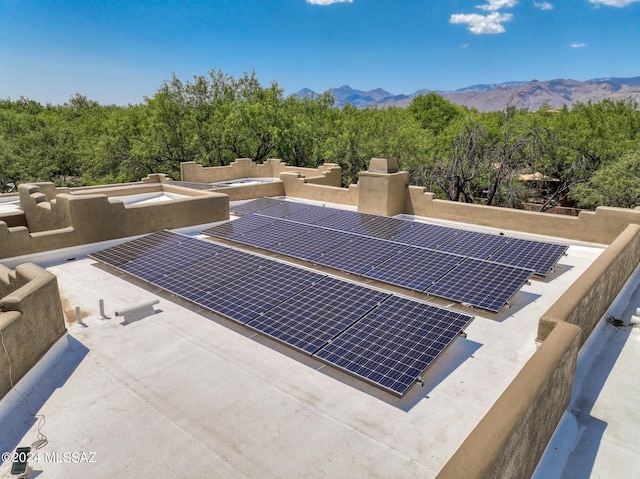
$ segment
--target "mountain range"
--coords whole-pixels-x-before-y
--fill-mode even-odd
[[[632,99],[640,103],[640,77],[624,78],[611,77],[581,81],[569,79],[557,79],[546,81],[512,81],[494,84],[480,84],[449,91],[433,91],[455,103],[483,111],[491,111],[502,110],[509,105],[534,111],[544,104],[548,104],[552,108],[559,108],[565,105],[570,106],[577,102],[597,102],[604,99],[621,100]],[[348,103],[359,108],[396,106],[405,107],[409,105],[415,96],[432,92],[432,90],[422,89],[410,94],[393,94],[381,88],[368,91],[354,89],[347,85],[336,88],[329,89],[335,99],[336,105],[340,107]],[[306,88],[295,94],[301,98],[317,95],[311,90]]]

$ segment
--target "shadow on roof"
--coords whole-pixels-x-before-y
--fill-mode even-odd
[[[30,376],[29,381],[25,384],[24,379],[8,392],[2,400],[3,406],[0,410],[0,421],[2,432],[0,436],[0,451],[12,451],[19,445],[16,441],[24,437],[39,419],[31,413],[37,414],[57,389],[63,387],[90,350],[68,333],[59,340],[65,343],[53,346],[58,348],[53,357],[40,367],[36,366],[37,373]],[[46,417],[41,432],[46,436],[47,432]],[[25,398],[20,397],[17,392],[18,390]],[[0,465],[5,461],[0,458]]]

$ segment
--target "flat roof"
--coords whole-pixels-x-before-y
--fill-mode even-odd
[[[539,318],[604,250],[602,245],[567,242],[569,249],[548,278],[534,279],[511,299],[512,306],[493,314],[430,297],[428,302],[477,316],[465,332],[423,375],[424,386],[414,386],[402,400],[240,326],[76,254],[74,261],[50,260],[48,269],[57,276],[66,316],[73,319],[79,306],[85,326],[73,326],[40,364],[17,388],[27,396],[32,409],[47,417],[42,429],[49,441],[32,467],[47,476],[109,478],[127,474],[148,477],[211,476],[211,470],[224,477],[432,477],[436,475],[536,350],[535,340]],[[4,425],[0,448],[4,452],[33,442],[37,436],[37,423],[27,410],[21,397],[12,389],[0,403],[0,420]],[[153,314],[124,326],[114,314],[115,310],[155,299],[160,301]],[[69,463],[44,461],[46,452],[95,452],[94,462]],[[99,301],[103,299],[108,319],[99,319]],[[538,235],[514,233],[517,237],[551,241]],[[105,247],[105,243],[83,247],[82,254]],[[490,228],[468,227],[478,231],[494,231]],[[384,288],[383,283],[367,285]],[[0,466],[1,474],[9,465]]]

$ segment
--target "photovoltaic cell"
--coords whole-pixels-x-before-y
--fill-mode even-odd
[[[470,231],[458,230],[456,233],[448,238],[443,242],[433,248],[437,250],[465,256],[478,259],[486,259],[506,243],[509,239],[508,237]]]
[[[250,214],[275,205],[283,202],[286,200],[264,197],[242,203],[235,205],[229,207],[230,211],[237,214]]]
[[[173,244],[152,252],[142,257],[138,258],[120,266],[120,268],[129,274],[150,282],[154,282],[162,276],[171,272],[185,267],[195,262],[217,254],[223,250],[223,247],[208,241],[183,236],[183,240],[177,244]]]
[[[424,290],[463,261],[463,257],[421,248],[409,247],[369,270],[363,276],[419,291]]]
[[[312,354],[371,310],[391,294],[386,293],[329,277],[325,278],[249,322],[247,326],[299,350]]]
[[[402,397],[416,381],[427,367],[451,344],[470,322],[473,317],[398,297],[392,296],[366,315],[323,348],[316,352],[314,356],[348,373],[365,380],[398,396]]]
[[[427,293],[494,312],[498,312],[508,301],[527,281],[534,271],[468,258],[440,279],[436,283],[425,290]]]
[[[163,230],[150,235],[143,236],[89,255],[88,256],[96,260],[118,267],[140,257],[151,254],[156,251],[160,251],[164,248],[184,241],[184,236],[169,231]]]
[[[308,261],[311,261],[323,253],[342,247],[351,241],[354,241],[357,237],[354,235],[340,231],[314,227],[306,232],[289,240],[276,245],[271,248],[272,251]]]
[[[322,227],[334,229],[341,231],[350,232],[357,229],[368,222],[375,218],[375,216],[342,209],[339,214],[324,218],[317,222],[317,225]]]
[[[351,230],[351,232],[366,236],[387,240],[411,228],[413,222],[382,216],[373,216],[373,217],[361,222],[357,227]]]
[[[156,285],[176,295],[193,302],[240,277],[254,272],[271,264],[272,260],[228,248],[224,248],[222,253],[193,263],[188,266],[164,275],[154,281]]]
[[[326,252],[314,258],[313,262],[345,271],[356,274],[362,274],[378,264],[384,261],[407,247],[408,246],[373,238],[356,236],[356,239],[348,243],[340,245],[336,248]]]
[[[390,238],[391,241],[425,248],[437,249],[438,245],[444,242],[459,230],[443,226],[416,222],[409,222],[413,225],[408,229],[402,231]]]
[[[222,251],[222,247],[213,243],[166,231],[161,231],[88,255],[93,259],[109,264],[141,279],[152,282],[163,275],[181,268],[191,263],[214,255]],[[188,256],[182,253],[188,250]]]
[[[313,226],[283,220],[275,218],[271,218],[272,223],[259,227],[239,236],[234,236],[232,240],[245,244],[265,249],[269,249],[303,234],[310,230]],[[239,221],[250,217],[244,217],[238,220]]]
[[[550,243],[512,238],[507,243],[492,255],[489,259],[492,261],[533,270],[536,275],[546,276],[567,250],[568,246]]]
[[[206,308],[223,315],[239,323],[246,323],[290,297],[310,286],[324,277],[323,275],[285,264],[274,262],[268,266],[249,274],[240,277],[235,280],[220,287],[208,294],[198,299],[194,302]]]
[[[282,202],[257,211],[261,215],[268,216],[276,218],[284,218],[294,213],[298,212],[302,212],[308,209],[309,205],[287,201]]]
[[[235,241],[241,239],[246,234],[263,226],[273,223],[276,219],[269,217],[249,214],[249,215],[203,230],[201,233],[209,236]]]
[[[309,205],[309,207],[303,210],[296,211],[286,216],[286,220],[294,221],[306,224],[315,225],[320,221],[331,216],[340,214],[341,210],[334,208],[325,207],[313,205]]]

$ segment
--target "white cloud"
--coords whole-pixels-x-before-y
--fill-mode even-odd
[[[542,10],[553,10],[553,8],[554,8],[552,4],[546,1],[539,2],[535,1],[534,2],[534,6]]]
[[[573,48],[583,48],[587,46],[587,44],[585,43],[572,43],[570,46]]]
[[[502,24],[513,19],[513,15],[509,14],[502,14],[498,12],[493,12],[487,15],[473,14],[453,14],[450,18],[450,23],[455,24],[467,24],[469,31],[475,34],[493,34],[504,33],[505,30]]]
[[[640,2],[640,0],[589,0],[591,4],[592,3],[598,5],[602,4],[603,5],[617,7],[624,7],[629,5],[633,3],[637,3]]]
[[[330,5],[336,3],[351,3],[354,1],[352,0],[306,0],[308,4],[321,5]]]
[[[483,5],[477,5],[476,8],[487,11],[496,11],[503,8],[510,8],[516,5],[519,2],[516,0],[488,0],[488,3]]]

